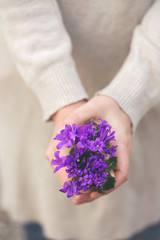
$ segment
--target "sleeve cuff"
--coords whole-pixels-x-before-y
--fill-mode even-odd
[[[68,57],[67,59],[62,62],[56,64],[48,69],[47,70],[40,79],[32,84],[32,88],[38,98],[42,108],[43,114],[43,120],[45,121],[50,120],[50,118],[56,111],[65,106],[83,99],[88,99],[88,96],[85,90],[82,85],[77,72],[74,61],[73,61],[72,57]]]

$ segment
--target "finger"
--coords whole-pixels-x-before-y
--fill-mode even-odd
[[[52,159],[56,158],[54,157],[54,153],[57,151],[55,142],[56,142],[53,138],[52,136],[52,138],[49,144],[46,154],[46,156],[50,164],[52,170],[54,171],[56,166],[52,165],[51,164]],[[55,173],[63,187],[64,182],[68,182],[70,179],[68,178],[68,174],[66,172],[66,167],[64,167],[60,169]],[[70,150],[66,149],[65,148],[65,153],[64,150],[63,151],[64,154],[60,154],[63,155],[64,155],[64,156],[68,154],[66,153]],[[55,133],[53,133],[53,137],[54,135],[55,137]]]
[[[73,112],[70,116],[66,121],[66,122],[70,124],[73,123],[77,123],[75,124],[80,125],[88,122],[92,119],[98,119],[97,114],[95,107],[92,103],[88,102],[87,103],[83,105]]]
[[[80,194],[78,195],[74,195],[74,199],[78,201],[79,200],[90,195],[91,191],[91,190],[88,189],[87,191],[80,190]]]
[[[116,176],[116,187],[117,187],[128,179],[129,167],[130,148],[130,141],[131,140],[127,139],[122,141],[122,140],[118,142],[117,157],[117,168],[115,172]]]
[[[90,193],[93,192],[89,189],[85,191],[84,190],[80,190],[80,195],[75,195],[73,196],[74,200],[73,202],[76,203],[74,202],[79,203],[84,202],[89,200]]]
[[[54,158],[54,154],[56,150],[56,145],[55,147],[56,143],[56,139],[55,141],[54,138],[56,130],[54,128],[54,131],[49,143],[48,147],[46,151],[46,156],[47,160],[51,163],[52,159]]]
[[[78,201],[74,199],[73,200],[73,204],[75,205],[79,205],[91,202],[94,201],[90,198],[85,198],[83,199]]]
[[[79,198],[73,198],[73,204],[76,205],[87,203],[92,201],[92,199],[90,197],[90,193],[86,193],[88,194],[83,194],[79,195]]]
[[[57,177],[62,185],[63,186],[65,182],[68,182],[72,179],[68,178],[68,174],[66,172],[66,168],[62,168],[60,169],[55,173]]]
[[[129,167],[129,160],[130,144],[126,144],[120,143],[118,145],[118,149],[116,154],[117,158],[117,168],[114,172],[115,180],[116,180],[115,187],[107,191],[105,191],[105,194],[101,194],[97,192],[93,192],[90,194],[90,198],[93,200],[97,199],[102,196],[106,195],[110,193],[116,189],[123,183],[128,179]],[[111,172],[112,177],[113,176],[113,172]]]

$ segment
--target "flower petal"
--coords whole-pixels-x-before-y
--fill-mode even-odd
[[[65,143],[61,142],[57,145],[57,148],[58,150],[62,148],[64,144]]]
[[[59,155],[60,151],[56,151],[54,154],[55,157],[58,158],[59,158]]]
[[[64,166],[57,166],[54,170],[54,174],[56,172]]]

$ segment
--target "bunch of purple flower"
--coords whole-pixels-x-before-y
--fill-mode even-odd
[[[104,191],[114,187],[115,182],[115,178],[111,176],[110,171],[115,169],[117,165],[117,159],[115,156],[117,145],[110,145],[110,141],[115,141],[115,131],[112,131],[110,126],[106,120],[98,119],[101,121],[99,125],[94,122],[80,126],[75,124],[69,125],[65,125],[65,129],[61,130],[54,139],[60,141],[57,146],[57,149],[60,150],[64,146],[67,148],[71,148],[69,154],[70,155],[59,157],[60,151],[55,151],[55,159],[52,159],[51,165],[57,165],[54,171],[55,172],[61,168],[65,167],[68,174],[68,177],[72,180],[64,183],[63,189],[60,189],[61,192],[67,192],[67,197],[72,197],[74,193],[76,195],[80,194],[80,189],[85,191],[88,189],[102,193],[104,193]]]

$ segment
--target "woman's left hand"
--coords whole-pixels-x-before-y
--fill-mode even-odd
[[[114,188],[105,192],[105,194],[101,194],[97,192],[90,192],[87,194],[75,195],[72,202],[76,205],[84,203],[90,202],[113,191],[119,187],[123,183],[128,179],[129,169],[129,162],[131,151],[131,147],[132,129],[131,122],[129,117],[119,106],[116,101],[111,98],[107,96],[98,95],[94,97],[89,101],[76,110],[72,113],[71,118],[74,119],[76,124],[83,124],[87,122],[92,119],[96,119],[101,118],[106,121],[112,126],[112,130],[115,130],[116,145],[118,145],[117,152],[116,157],[117,155],[117,169],[111,174],[115,176],[116,182]]]

